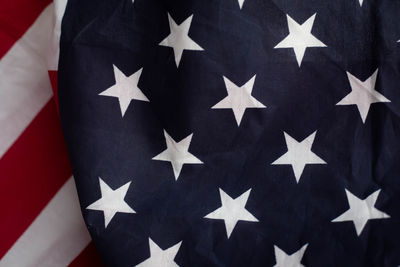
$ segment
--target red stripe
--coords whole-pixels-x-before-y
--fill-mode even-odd
[[[14,44],[28,29],[34,22],[47,5],[48,5],[53,1],[49,0],[2,0],[0,6],[0,58],[4,56],[4,55]]]
[[[0,208],[1,212],[0,227],[0,259],[19,237],[27,228],[72,174],[55,104],[52,98],[44,107],[18,139],[0,160]]]
[[[69,266],[70,267],[102,267],[104,266],[96,249],[92,241],[74,260]]]

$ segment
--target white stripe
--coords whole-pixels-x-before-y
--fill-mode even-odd
[[[0,267],[27,267],[33,266],[50,267],[65,266],[72,262],[79,254],[90,242],[90,237],[84,223],[81,213],[74,181],[72,176],[58,192],[35,220],[13,246],[0,261]]]
[[[61,27],[62,19],[64,15],[67,3],[67,0],[56,0],[54,1],[55,7],[54,11],[55,19],[55,23],[52,37],[49,49],[48,50],[48,69],[51,70],[58,70],[59,52],[59,45],[61,33]]]
[[[16,141],[19,136],[30,123],[52,96],[52,92],[47,69],[47,49],[54,27],[54,5],[52,4],[45,9],[34,23],[28,30],[0,60],[0,159],[11,145]]]

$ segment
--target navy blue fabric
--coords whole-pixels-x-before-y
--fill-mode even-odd
[[[274,244],[290,254],[309,243],[301,263],[306,266],[400,266],[400,42],[400,0],[365,0],[361,8],[357,0],[246,0],[241,11],[236,0],[135,0],[134,4],[129,0],[69,0],[62,25],[61,48],[59,70],[59,98],[61,119],[86,224],[106,266],[133,266],[150,257],[148,240],[150,236],[163,250],[183,241],[174,261],[180,266],[271,266],[275,265]],[[346,70],[364,81],[379,67],[376,89],[392,102],[372,105],[364,125],[356,106],[335,106],[351,90]],[[326,161],[327,165],[307,165],[297,185],[291,165],[270,165],[287,151],[283,130],[299,142],[317,130],[312,151]],[[349,208],[345,188],[362,199],[381,188],[376,208],[390,215],[389,219],[369,220],[362,234],[358,237],[352,222],[330,222]],[[219,187],[233,198],[252,188],[246,207],[260,222],[238,222],[229,240],[222,220],[209,220],[202,217],[220,207]],[[238,128],[231,110],[210,109],[227,95],[223,75],[239,86],[256,74],[252,96],[268,107],[264,109],[247,109]],[[317,12],[312,32],[327,48],[307,48],[301,67],[297,63],[293,49],[274,49],[288,34],[286,13],[299,23],[303,22]],[[113,64],[128,76],[144,67],[138,86],[151,102],[132,101],[123,119],[117,99],[97,95],[114,84]],[[105,229],[103,212],[85,209],[100,197],[99,176],[113,189],[132,181],[125,200],[137,214],[117,213]],[[193,138],[189,151],[205,163],[201,165],[186,164],[176,182],[170,163],[150,160],[166,148],[164,129],[177,141],[193,133]],[[169,34],[168,12],[178,24],[194,14],[189,35],[204,51],[184,51],[179,68],[175,65],[173,49],[157,45]]]

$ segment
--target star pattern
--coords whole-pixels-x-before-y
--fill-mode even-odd
[[[274,246],[276,265],[275,263],[274,267],[303,267],[304,265],[300,264],[308,244],[306,244],[297,251],[292,254],[289,255],[279,248],[280,247]]]
[[[150,258],[149,258],[135,266],[140,267],[153,267],[157,266],[170,267],[175,267],[179,266],[174,260],[174,259],[180,248],[182,241],[173,246],[169,248],[164,250],[159,247],[153,240],[149,238]]]
[[[251,190],[250,189],[238,197],[234,199],[232,198],[221,189],[219,190],[222,206],[214,211],[205,216],[204,218],[211,219],[220,219],[224,220],[228,240],[231,235],[238,221],[258,222],[258,219],[253,216],[250,212],[245,209],[246,204],[248,200]]]
[[[142,72],[142,68],[133,74],[129,76],[125,76],[125,74],[114,65],[113,66],[114,74],[116,83],[112,86],[106,90],[98,94],[102,96],[116,97],[118,98],[122,117],[124,116],[128,108],[128,107],[132,100],[137,100],[149,102],[148,99],[138,87],[138,83]]]
[[[375,208],[375,205],[380,192],[380,190],[376,191],[363,200],[360,199],[354,195],[346,189],[346,194],[347,198],[350,208],[345,212],[338,217],[331,221],[334,222],[353,221],[356,231],[357,235],[360,236],[365,226],[369,220],[373,219],[377,219],[390,218],[389,215]]]
[[[287,14],[287,19],[289,31],[289,35],[283,40],[274,47],[275,49],[280,48],[293,48],[295,53],[296,59],[300,68],[306,49],[310,47],[325,47],[327,46],[318,39],[311,33],[314,22],[316,15],[316,13],[312,16],[302,24],[299,24],[288,15]]]
[[[300,179],[304,169],[307,164],[328,164],[313,152],[311,150],[315,138],[316,132],[313,133],[301,142],[297,141],[285,132],[284,131],[284,135],[288,151],[283,155],[272,163],[272,165],[286,165],[288,164],[292,166],[297,183],[298,183]]]
[[[184,164],[202,164],[204,163],[188,151],[193,135],[191,134],[185,138],[178,142],[176,142],[164,129],[164,134],[166,142],[167,149],[162,152],[153,158],[153,160],[168,161],[170,162],[173,168],[174,175],[176,180],[178,179]]]
[[[106,229],[107,227],[114,216],[117,212],[126,213],[136,213],[124,200],[128,190],[131,182],[127,183],[115,190],[111,189],[100,177],[99,179],[101,194],[101,198],[88,206],[86,209],[93,210],[103,211],[104,215],[105,225]]]
[[[222,100],[212,107],[212,109],[232,109],[236,122],[239,127],[243,117],[243,116],[247,108],[267,108],[265,106],[251,95],[255,81],[256,75],[254,75],[250,80],[240,87],[236,85],[227,78],[223,77],[228,95]]]
[[[227,238],[224,242],[235,242],[230,238],[239,221],[246,222],[260,222],[246,207],[251,192],[251,188],[234,199],[220,188],[220,180],[216,179],[215,190],[218,185],[221,205],[213,211],[202,217],[206,212],[201,212],[201,216],[196,218],[209,222],[209,220],[223,220]],[[270,165],[290,165],[298,184],[307,165],[328,164],[325,160],[312,151],[317,131],[302,140],[298,141],[287,133],[283,132],[287,149],[285,153],[273,161]],[[378,72],[378,68],[370,77],[363,81],[346,71],[351,91],[338,102],[336,106],[349,105],[356,105],[363,123],[365,124],[371,105],[375,103],[386,103],[391,101],[382,94],[375,90]],[[222,76],[227,94],[227,96],[214,105],[211,109],[231,109],[237,125],[239,127],[248,108],[268,108],[252,95],[255,81],[257,74],[242,85],[238,86],[226,77]],[[388,214],[375,207],[380,191],[376,191],[364,199],[360,199],[345,188],[349,209],[331,221],[333,223],[352,221],[354,225],[357,236],[361,235],[369,220],[391,218]],[[300,25],[288,15],[286,15],[289,33],[274,49],[288,48],[293,49],[299,69],[301,67],[307,48],[327,47],[324,43],[311,33],[313,28],[317,12]],[[103,91],[98,95],[118,98],[121,114],[123,118],[133,100],[150,102],[138,86],[143,67],[127,77],[117,66],[113,65],[115,84]],[[131,181],[114,190],[99,177],[99,182],[101,197],[85,209],[103,212],[106,229],[117,213],[137,213],[125,200]],[[166,148],[151,159],[155,161],[166,161],[171,163],[175,181],[177,181],[185,164],[205,164],[189,151],[193,133],[176,142],[164,129]],[[156,37],[158,45],[172,48],[176,67],[179,69],[184,50],[195,51],[205,51],[202,47],[189,37],[193,14],[186,18],[179,26],[168,12],[168,19],[170,34],[159,43],[160,38]],[[150,256],[135,266],[179,266],[174,260],[181,247],[182,242],[186,242],[182,237],[180,242],[164,250],[148,237]],[[276,245],[271,244],[274,248],[276,267],[293,267],[303,266],[301,262],[309,244],[307,243],[298,250],[292,254],[288,254]],[[217,68],[214,73],[219,77],[224,73],[229,73],[229,69]],[[174,73],[181,75],[186,75],[186,69],[182,68],[178,70],[172,65]],[[247,124],[238,129],[234,124],[232,131],[239,131],[246,133]],[[175,105],[175,99],[162,106],[168,112],[168,105]],[[301,76],[305,69],[299,70],[295,66],[295,73]],[[238,0],[239,8],[243,8],[245,0]],[[292,200],[284,205],[296,205],[296,201]],[[171,183],[177,188],[185,183]],[[185,193],[190,194],[188,187],[182,187]],[[192,130],[184,129],[191,133],[199,125],[194,125]],[[210,111],[210,102],[204,107]],[[107,228],[109,234],[115,229]],[[235,16],[244,13],[235,11]],[[267,90],[269,89],[260,85],[260,89]],[[359,4],[363,6],[363,0],[358,0]],[[274,114],[279,119],[279,111]],[[298,185],[298,190],[306,188]],[[219,165],[211,159],[210,163]],[[198,184],[194,184],[189,187],[194,188]],[[235,186],[242,184],[233,182]],[[227,151],[232,154],[237,151]],[[153,162],[153,165],[162,164]],[[265,137],[270,138],[270,134]]]
[[[352,91],[339,102],[335,105],[356,105],[360,114],[363,123],[365,123],[368,114],[370,109],[371,104],[375,103],[386,102],[392,102],[374,89],[376,83],[378,72],[378,68],[369,78],[364,81],[360,80],[347,71],[347,75]]]
[[[184,50],[203,51],[204,49],[191,39],[188,35],[191,26],[193,15],[189,16],[186,20],[179,25],[175,22],[168,12],[168,18],[170,29],[170,33],[165,39],[161,41],[159,45],[173,48],[176,65],[178,68],[180,63],[182,56]]]

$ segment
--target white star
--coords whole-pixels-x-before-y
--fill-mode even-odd
[[[238,1],[240,8],[241,10],[243,6],[245,0],[238,0]]]
[[[348,78],[352,91],[347,95],[339,102],[335,105],[357,105],[358,110],[362,119],[363,123],[365,123],[371,104],[375,103],[384,102],[391,102],[388,99],[374,89],[375,87],[378,72],[378,68],[370,77],[363,82],[361,81],[350,73],[346,71]]]
[[[315,137],[316,131],[302,141],[300,142],[297,141],[285,132],[284,131],[284,135],[288,150],[286,153],[272,163],[272,165],[284,165],[288,164],[292,166],[295,176],[297,183],[298,183],[305,167],[308,164],[325,164],[327,163],[314,153],[311,150]]]
[[[117,212],[126,213],[136,213],[124,200],[131,182],[129,182],[115,190],[111,189],[101,178],[99,178],[101,194],[101,198],[96,201],[87,207],[86,209],[103,211],[104,215],[105,223],[106,228],[114,216]]]
[[[193,134],[191,134],[185,138],[178,142],[176,142],[164,129],[164,134],[166,142],[167,149],[162,152],[153,158],[153,160],[170,161],[173,168],[175,179],[177,180],[181,172],[182,168],[184,164],[202,164],[204,163],[188,151],[191,141]]]
[[[306,249],[308,245],[309,244],[305,244],[304,246],[294,253],[290,255],[287,254],[282,250],[278,247],[274,245],[276,263],[273,267],[302,267],[301,261]]]
[[[212,107],[212,109],[232,109],[238,126],[240,125],[243,116],[247,108],[267,108],[265,106],[251,95],[256,76],[255,74],[250,80],[240,87],[236,85],[227,78],[223,77],[228,94],[229,95]]]
[[[116,83],[115,84],[99,94],[102,96],[117,97],[119,101],[121,112],[123,117],[131,101],[132,100],[149,101],[148,99],[138,87],[139,78],[141,77],[142,68],[133,74],[129,76],[127,76],[120,70],[114,65],[113,66],[114,74]]]
[[[361,234],[365,226],[370,219],[377,219],[390,218],[389,215],[379,210],[374,207],[378,197],[380,190],[376,191],[363,200],[360,199],[354,195],[346,189],[347,198],[350,208],[345,212],[341,215],[333,220],[331,221],[334,222],[353,221],[358,237]]]
[[[176,66],[179,67],[183,51],[184,50],[195,50],[200,51],[204,50],[188,36],[188,34],[192,21],[193,15],[189,16],[186,20],[179,25],[178,26],[168,12],[168,17],[170,29],[171,33],[162,41],[161,41],[159,45],[173,48],[175,58]]]
[[[307,47],[325,47],[327,46],[314,36],[311,33],[316,14],[316,13],[301,25],[294,21],[288,14],[287,17],[289,31],[289,35],[273,48],[293,48],[294,50],[299,67],[300,67]]]
[[[167,249],[163,250],[152,240],[149,237],[150,256],[151,257],[142,262],[135,266],[142,267],[152,267],[159,266],[172,267],[179,266],[179,265],[175,263],[174,259],[180,248],[182,241],[171,247]]]
[[[249,212],[245,208],[248,199],[251,191],[250,189],[235,199],[233,199],[228,195],[221,189],[219,189],[222,206],[221,207],[205,216],[204,218],[213,219],[224,219],[227,235],[228,239],[229,238],[239,220],[244,221],[254,222],[258,222],[257,218],[256,218]]]

